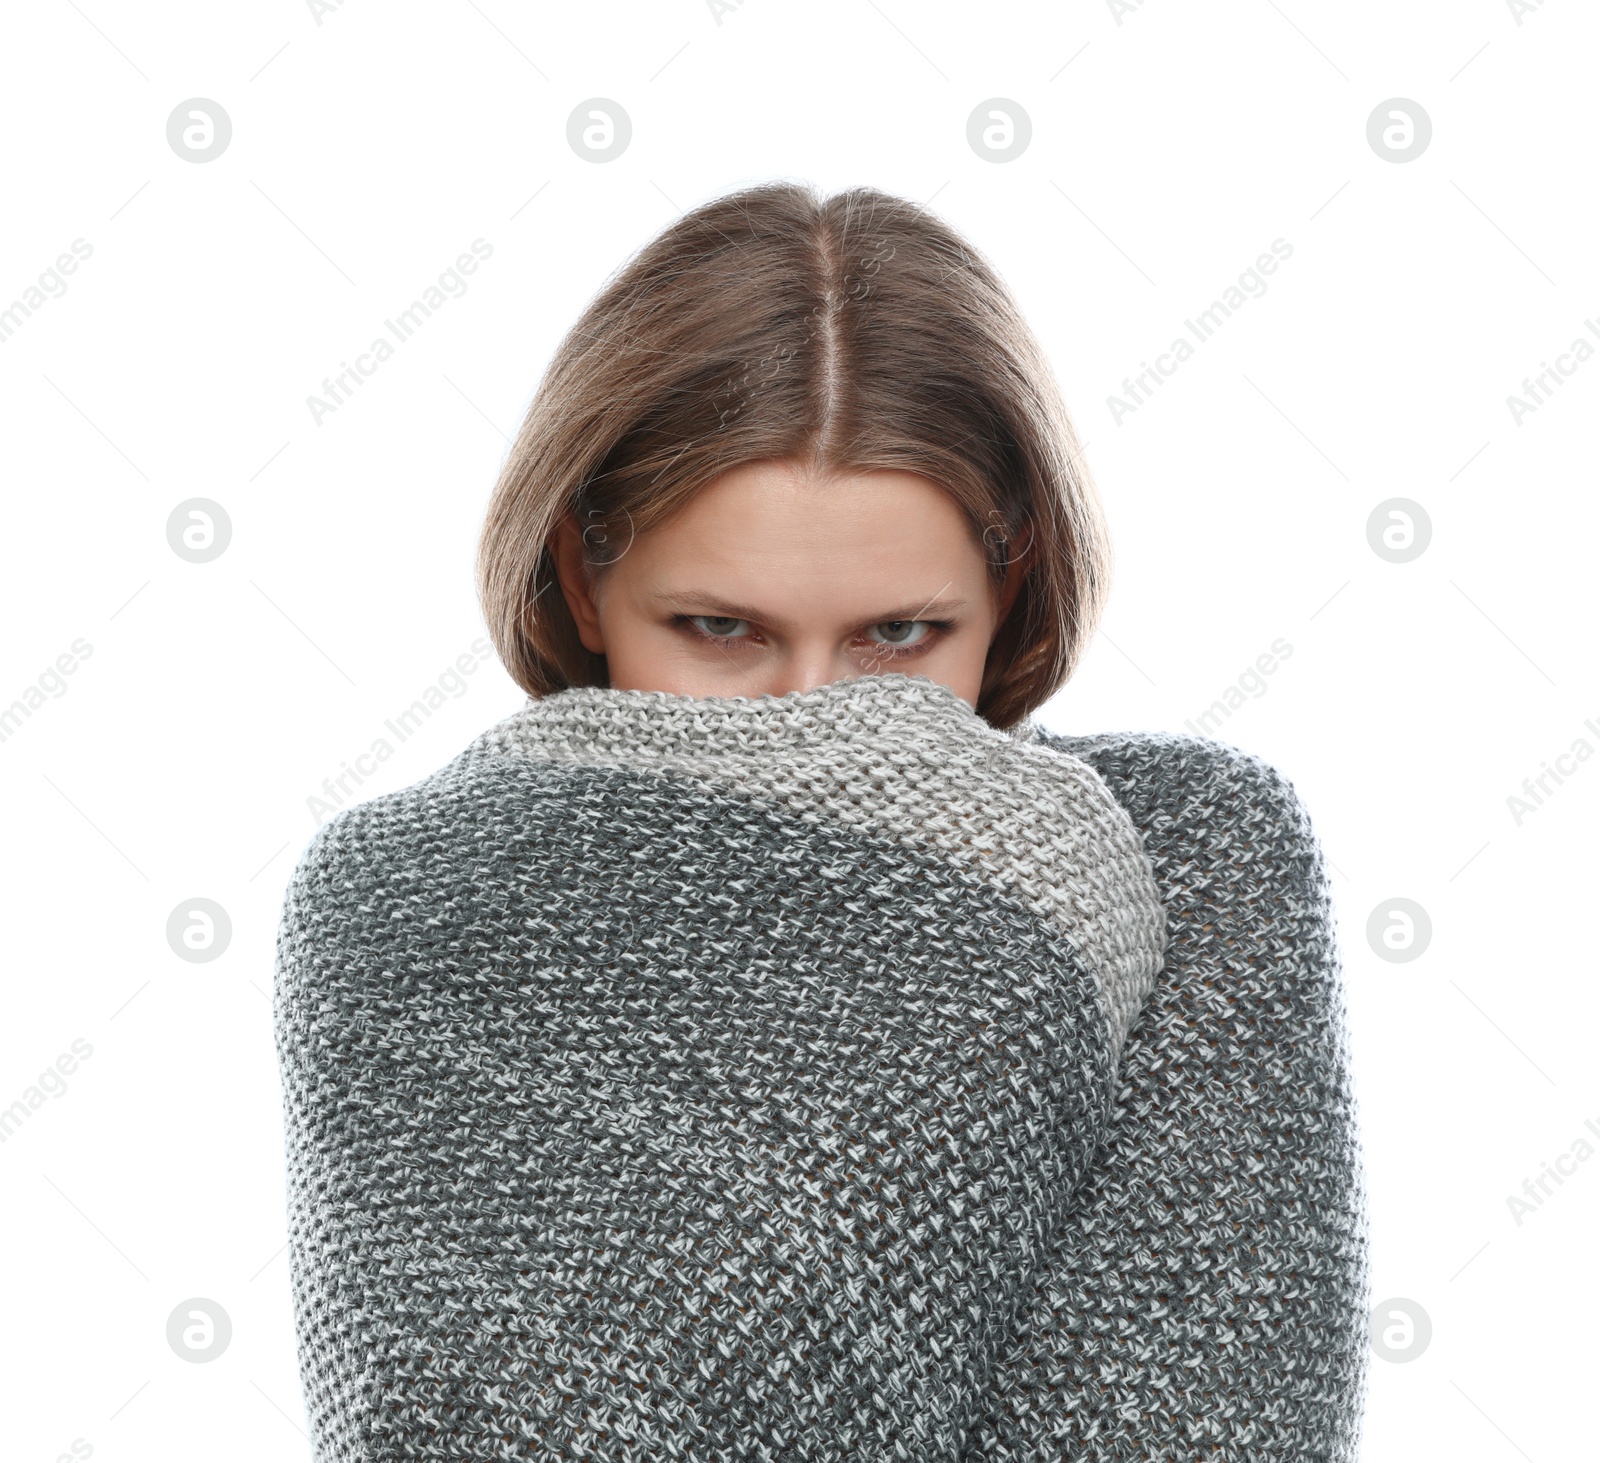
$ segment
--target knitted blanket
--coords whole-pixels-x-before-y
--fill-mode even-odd
[[[528,703],[422,783],[346,810],[317,831],[291,879],[280,924],[274,1010],[288,1144],[289,1251],[301,1370],[316,1459],[780,1459],[1345,1458],[1353,1448],[1364,1336],[1365,1232],[1321,856],[1285,783],[1240,752],[1186,739],[1056,739],[1031,723],[1002,734],[936,682],[891,673],[755,700],[577,688]]]

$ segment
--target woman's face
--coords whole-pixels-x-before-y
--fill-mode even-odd
[[[960,507],[931,480],[909,472],[878,470],[819,481],[786,461],[738,466],[713,480],[672,518],[636,540],[590,584],[586,578],[580,527],[570,518],[559,527],[555,543],[558,577],[585,647],[607,657],[611,687],[702,696],[780,695],[874,672],[903,671],[943,683],[975,707],[989,643],[1014,598],[1023,565],[1014,563],[999,597],[992,590],[982,549]]]

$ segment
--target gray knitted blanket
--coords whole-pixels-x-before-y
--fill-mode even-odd
[[[314,835],[290,881],[279,931],[274,1012],[287,1133],[289,1250],[300,1365],[316,1463],[412,1459],[779,1460],[1345,1459],[1353,1457],[1365,1369],[1365,1221],[1326,875],[1304,812],[1284,779],[1258,760],[1217,743],[1164,736],[1055,738],[1032,723],[999,733],[950,690],[923,677],[888,673],[756,700],[577,688],[528,703],[423,782],[341,812]]]

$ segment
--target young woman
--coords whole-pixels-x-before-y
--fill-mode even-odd
[[[978,253],[923,207],[863,187],[830,197],[776,183],[715,200],[678,220],[607,283],[557,351],[495,489],[480,545],[481,602],[500,657],[530,700],[428,780],[339,814],[311,840],[286,897],[275,1000],[290,1146],[291,1254],[303,1378],[320,1458],[1332,1459],[1354,1457],[1364,1377],[1367,1232],[1323,857],[1293,788],[1261,760],[1216,742],[1159,734],[1053,737],[1031,719],[1076,667],[1106,598],[1109,552],[1098,501],[1046,362],[1005,288]]]
[[[863,188],[823,201],[801,187],[774,185],[725,197],[680,219],[607,284],[558,350],[501,475],[482,536],[480,579],[486,616],[508,670],[535,696],[572,684],[732,695],[776,693],[892,664],[950,684],[994,726],[1009,728],[1068,679],[1102,611],[1110,566],[1106,528],[1068,416],[1041,352],[1005,288],[976,252],[924,209]],[[769,623],[714,612],[716,599],[770,610]]]

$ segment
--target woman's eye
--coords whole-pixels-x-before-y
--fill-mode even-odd
[[[689,617],[691,623],[704,634],[712,638],[742,638],[741,626],[747,628],[749,622],[731,617],[698,615]]]
[[[930,622],[918,620],[898,620],[879,623],[869,628],[868,635],[877,643],[900,647],[916,644],[925,639],[931,628]]]

